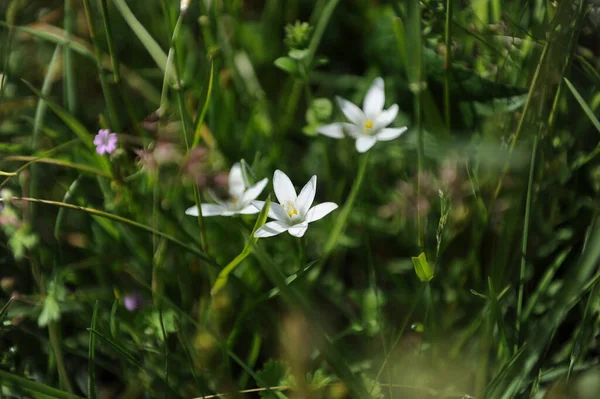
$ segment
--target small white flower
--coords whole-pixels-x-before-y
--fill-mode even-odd
[[[332,202],[327,202],[311,207],[315,197],[316,191],[317,175],[313,176],[309,181],[302,189],[299,195],[297,195],[294,187],[288,176],[279,170],[276,170],[273,177],[273,183],[275,194],[279,203],[271,203],[268,216],[276,220],[267,223],[254,233],[254,237],[261,238],[274,236],[286,231],[291,235],[297,237],[302,237],[307,229],[309,223],[321,219],[339,206]],[[262,209],[265,203],[264,201],[252,201],[252,204],[258,209]]]
[[[396,103],[386,110],[383,109],[385,101],[384,86],[384,80],[379,77],[374,80],[365,97],[362,110],[354,104],[340,97],[336,97],[337,103],[346,117],[351,123],[337,123],[321,126],[316,131],[326,136],[339,139],[344,137],[344,130],[353,138],[356,140],[356,148],[358,152],[363,153],[367,151],[378,141],[387,141],[392,140],[398,137],[407,130],[407,127],[397,128],[387,128],[396,118],[398,111],[398,106]]]
[[[205,203],[201,204],[202,216],[231,216],[237,214],[255,214],[260,212],[250,203],[258,197],[265,187],[269,178],[265,178],[248,188],[243,176],[242,169],[239,163],[235,163],[230,170],[228,180],[228,187],[230,198],[227,202],[219,199],[212,192],[211,195],[217,204],[211,204]],[[198,216],[198,209],[196,205],[186,210],[186,215]]]

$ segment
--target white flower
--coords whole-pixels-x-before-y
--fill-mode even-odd
[[[337,123],[321,126],[316,131],[326,136],[339,139],[344,137],[344,130],[353,138],[356,140],[356,148],[358,152],[363,153],[367,151],[378,141],[387,141],[392,140],[398,137],[407,130],[407,127],[397,128],[386,128],[392,123],[396,117],[398,112],[398,106],[396,103],[386,110],[383,110],[385,101],[384,86],[384,80],[379,77],[374,80],[365,97],[362,110],[354,104],[340,97],[336,97],[337,103],[346,117],[351,123]]]
[[[273,183],[275,194],[279,203],[271,203],[268,216],[276,220],[267,223],[261,227],[254,233],[254,237],[261,238],[274,236],[286,231],[291,235],[297,237],[302,237],[307,229],[309,223],[321,219],[339,206],[332,202],[326,202],[315,206],[311,208],[316,192],[317,175],[313,176],[309,181],[302,189],[299,195],[297,195],[293,185],[287,175],[279,170],[276,170],[273,179]],[[258,209],[262,209],[264,205],[265,201],[252,201],[252,203]]]
[[[255,214],[260,212],[250,203],[258,197],[265,187],[269,178],[265,178],[248,188],[243,176],[242,169],[239,163],[235,163],[230,170],[228,180],[228,187],[230,198],[228,201],[219,200],[212,192],[211,195],[217,204],[209,204],[205,203],[201,204],[202,216],[229,216],[237,214]],[[186,210],[186,215],[198,216],[198,209],[196,205]]]

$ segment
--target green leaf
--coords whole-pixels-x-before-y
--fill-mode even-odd
[[[280,69],[288,73],[293,76],[296,76],[298,73],[298,68],[296,62],[292,59],[288,57],[280,57],[274,61],[274,65]]]
[[[38,318],[38,326],[41,327],[47,326],[49,322],[56,321],[60,320],[60,309],[59,302],[53,296],[49,295],[45,299],[43,303],[43,308]]]
[[[264,225],[266,221],[270,207],[271,200],[269,195],[256,221],[253,229],[241,253],[237,256],[227,265],[220,272],[211,290],[211,295],[216,295],[227,283],[229,274],[252,252],[253,247],[259,239],[253,236],[256,230]]]
[[[272,387],[284,385],[287,380],[289,372],[289,367],[280,361],[269,360],[265,364],[264,368],[257,373],[265,383]],[[263,391],[259,393],[261,398],[286,398],[281,393],[273,391]]]
[[[288,56],[293,59],[299,61],[304,59],[309,56],[309,52],[308,49],[303,49],[301,50],[297,49],[293,49],[288,52]]]
[[[418,257],[412,257],[413,264],[417,275],[422,282],[429,282],[434,277],[434,273],[431,267],[426,258],[425,253],[421,253]]]
[[[568,79],[565,76],[564,80],[567,85],[578,102],[596,129],[600,132],[600,122],[592,110],[587,104],[583,98]]]

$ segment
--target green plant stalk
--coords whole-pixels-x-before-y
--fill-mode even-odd
[[[95,334],[90,332],[89,336],[88,373],[88,399],[97,399],[96,386],[95,356],[95,343],[96,339]],[[96,301],[94,306],[91,323],[91,329],[94,330],[96,329],[97,314],[98,308],[98,301]]]
[[[444,78],[444,113],[446,125],[448,132],[451,132],[451,111],[450,84],[452,69],[452,42],[453,0],[446,0],[446,10],[445,33],[445,44],[446,50],[444,58],[444,69],[445,73]]]
[[[519,346],[522,316],[523,301],[525,278],[529,225],[531,209],[532,196],[534,175],[535,169],[536,154],[538,142],[538,134],[535,134],[531,157],[529,175],[526,198],[526,204],[524,220],[523,232],[521,250],[521,256],[520,271],[519,286],[517,304],[517,311],[515,325],[516,335],[515,348],[515,353]]]
[[[109,86],[106,77],[102,62],[103,56],[97,37],[97,34],[93,17],[91,13],[90,0],[83,0],[84,7],[91,38],[95,52],[95,56],[99,79],[106,103],[111,130],[121,132],[121,127],[116,106]]]
[[[308,47],[308,54],[305,60],[305,65],[311,65],[328,23],[332,15],[340,0],[330,0],[323,9],[321,15],[320,15]],[[294,116],[296,112],[303,85],[307,83],[294,80],[282,122],[282,129],[285,133],[293,121]],[[308,82],[308,75],[305,81]]]
[[[70,113],[75,113],[76,105],[76,93],[75,80],[76,82],[73,66],[73,62],[71,49],[67,46],[65,46],[63,51],[64,57],[64,75],[67,109]],[[64,22],[65,38],[67,42],[71,40],[71,36],[73,31],[75,16],[75,11],[73,7],[73,0],[65,0],[64,5]]]
[[[35,152],[38,148],[38,138],[43,125],[47,107],[46,102],[39,98],[36,108],[34,119],[33,131],[31,143],[31,149]],[[41,91],[45,96],[49,95],[52,87],[52,83],[59,69],[59,59],[61,48],[57,45],[51,59],[43,82]],[[38,181],[39,171],[36,166],[32,166],[31,171],[29,189],[29,194],[33,197],[38,197]],[[36,220],[36,208],[33,203],[29,210],[32,220]],[[65,70],[65,82],[68,82],[66,78],[70,74],[66,73],[70,65],[65,56],[65,61],[66,65]],[[70,88],[67,86],[67,93],[70,93]]]
[[[193,138],[192,148],[196,147],[200,141],[202,128],[209,104],[212,91],[214,74],[214,61],[211,60],[210,65],[210,72],[207,91],[206,98],[203,106],[200,113],[197,117],[195,122],[194,133],[194,140]]]
[[[109,14],[107,0],[100,0],[101,9],[105,30],[109,53],[111,61],[113,72],[113,79],[115,83],[120,84],[120,68],[114,45],[114,41],[112,33],[112,29],[109,17]]]
[[[27,197],[14,197],[10,200],[33,202],[76,210],[83,212],[129,225],[152,234],[154,234],[163,238],[196,255],[213,267],[220,267],[217,263],[203,252],[186,244],[172,236],[163,232],[155,230],[151,227],[123,217],[91,208],[60,202]],[[0,202],[4,202],[3,201],[0,197]]]
[[[70,393],[74,393],[73,387],[71,383],[65,366],[61,340],[60,325],[57,321],[50,321],[48,324],[49,337],[51,345],[55,358],[59,376],[60,384],[61,389],[64,389]]]
[[[423,167],[424,149],[423,134],[423,130],[421,126],[421,95],[419,91],[414,94],[414,105],[415,121],[418,137],[418,164],[417,187],[417,220],[418,244],[421,250],[424,250],[425,243],[424,242],[424,226],[423,215],[421,209],[421,193],[422,189]]]
[[[356,179],[354,182],[348,197],[342,209],[337,218],[324,247],[324,259],[331,253],[338,241],[340,236],[342,233],[348,217],[352,209],[365,176],[369,158],[369,151],[361,156]]]

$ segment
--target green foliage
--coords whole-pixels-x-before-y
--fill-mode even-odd
[[[147,398],[248,397],[327,399],[414,398],[486,398],[597,397],[599,383],[597,337],[600,332],[600,224],[598,220],[600,186],[598,5],[583,1],[419,1],[323,0],[267,1],[67,0],[0,2],[0,397],[64,398],[95,397]],[[378,141],[366,154],[358,154],[348,124],[341,140],[317,133],[320,126],[356,119],[369,129],[356,110],[343,114],[337,96],[361,107],[376,77],[384,80],[384,109],[399,108],[389,128],[409,127],[398,139]],[[286,233],[258,240],[253,234],[281,211],[300,211],[279,198],[282,186],[270,180],[278,168],[297,184],[317,175],[315,205],[333,201],[339,208],[311,224],[301,239]],[[240,161],[244,182],[270,181],[256,199],[268,201],[260,213],[250,207],[233,216],[210,216],[222,202],[242,200],[228,185],[231,166]],[[117,149],[109,154],[97,154],[93,136],[106,127],[118,135]],[[202,215],[190,217],[185,210],[206,203]]]

